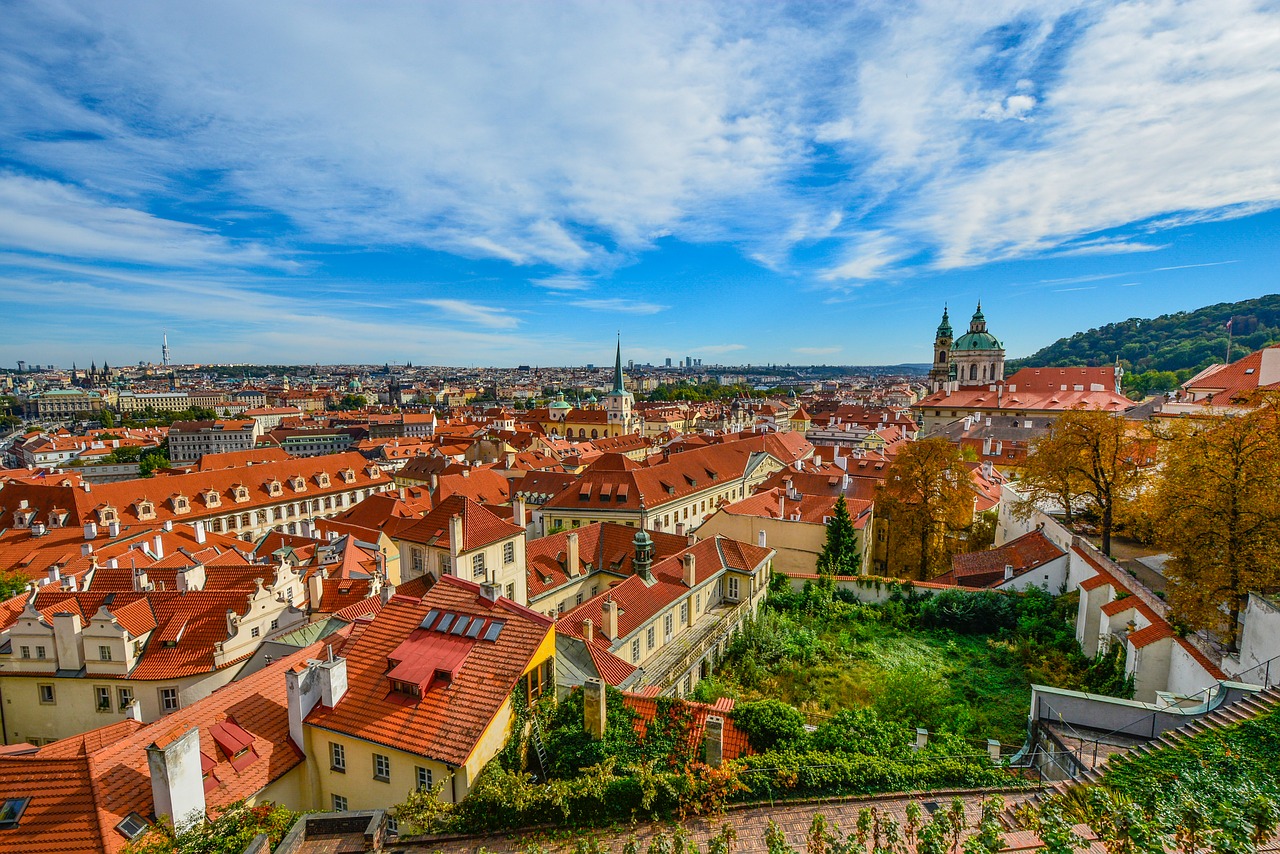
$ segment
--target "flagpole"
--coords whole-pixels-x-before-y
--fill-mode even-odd
[[[1233,332],[1232,323],[1233,319],[1229,319],[1226,325],[1228,333],[1228,341],[1226,353],[1226,364],[1230,365],[1230,355],[1232,347]]]

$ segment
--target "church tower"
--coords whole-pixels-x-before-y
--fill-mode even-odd
[[[956,377],[961,387],[984,386],[1003,381],[1005,353],[1004,345],[989,332],[981,306],[980,301],[972,318],[967,332],[954,341],[951,350],[951,359],[956,367]]]
[[[622,435],[632,432],[633,418],[632,412],[634,401],[634,397],[631,393],[626,391],[624,384],[619,339],[616,356],[613,388],[605,397],[604,406],[610,428],[614,428],[609,431],[610,435]]]
[[[953,339],[953,332],[949,319],[948,309],[945,305],[941,322],[936,331],[934,346],[934,358],[929,374],[929,384],[930,392],[938,392],[949,379],[951,361],[950,356]]]

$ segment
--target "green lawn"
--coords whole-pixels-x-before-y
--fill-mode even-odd
[[[926,605],[924,601],[891,602],[875,607],[812,594],[772,593],[759,618],[738,636],[712,679],[704,680],[696,693],[705,700],[724,694],[746,700],[773,698],[795,705],[815,721],[843,709],[873,707],[883,718],[981,740],[993,737],[1007,746],[1024,742],[1032,681],[1070,688],[1086,687],[1095,668],[1080,652],[1067,617],[1074,614],[1074,597],[1051,598],[1046,595],[990,598],[998,594],[949,594],[951,608]]]

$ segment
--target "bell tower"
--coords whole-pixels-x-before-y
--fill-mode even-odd
[[[941,389],[950,379],[953,369],[951,362],[951,350],[953,343],[953,330],[950,324],[948,309],[944,304],[944,311],[941,322],[936,331],[934,346],[934,358],[929,374],[929,385],[931,393]]]

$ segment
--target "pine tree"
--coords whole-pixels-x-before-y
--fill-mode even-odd
[[[855,575],[861,572],[861,554],[859,548],[858,537],[844,497],[842,494],[835,504],[833,516],[829,518],[826,524],[826,541],[817,561],[817,569],[820,574],[838,575]]]

